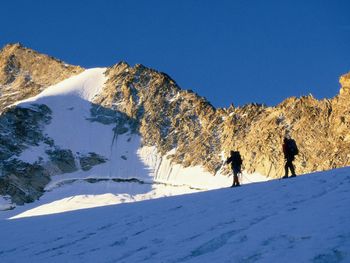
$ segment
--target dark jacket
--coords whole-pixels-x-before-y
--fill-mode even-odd
[[[294,140],[293,139],[289,139],[285,138],[283,144],[283,151],[285,159],[293,161],[295,157],[298,153],[298,149]]]
[[[241,170],[242,160],[240,153],[237,151],[234,152],[230,154],[232,155],[226,160],[226,164],[230,164],[231,162],[231,166],[232,170],[236,170],[240,171]]]

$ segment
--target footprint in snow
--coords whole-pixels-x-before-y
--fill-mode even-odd
[[[122,237],[124,238],[119,239],[111,244],[110,247],[119,246],[125,245],[128,239],[127,237]]]
[[[192,258],[200,256],[209,253],[213,252],[219,249],[225,245],[229,239],[237,233],[237,231],[230,231],[225,233],[224,233],[219,236],[214,238],[203,244],[197,248],[192,251],[191,250],[191,254],[185,257],[178,260],[176,261],[179,262],[189,260]]]

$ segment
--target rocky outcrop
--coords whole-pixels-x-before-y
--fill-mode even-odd
[[[44,89],[51,85],[53,85],[69,77],[77,74],[83,71],[84,69],[78,66],[72,66],[54,58],[24,47],[20,43],[6,45],[0,52],[0,113],[8,106],[17,101],[32,97],[40,93]]]
[[[91,152],[87,154],[89,155],[83,156],[82,156],[79,158],[80,166],[83,171],[87,171],[91,169],[94,166],[103,163],[104,163],[108,160],[106,158],[99,155],[95,153]]]
[[[50,181],[49,174],[38,162],[31,164],[23,161],[17,158],[23,151],[29,147],[38,145],[42,142],[50,145],[51,141],[43,135],[43,127],[50,122],[51,116],[51,111],[46,105],[32,105],[31,109],[17,107],[6,110],[0,118],[0,127],[1,131],[0,136],[0,169],[1,173],[0,180],[0,195],[7,195],[11,196],[13,202],[20,204],[36,200],[42,193],[45,186]]]
[[[42,194],[46,185],[50,180],[49,174],[38,164],[29,164],[16,159],[13,159],[4,163],[2,169],[2,175],[0,178],[0,195],[7,195],[11,196],[12,202],[19,205],[37,200]]]

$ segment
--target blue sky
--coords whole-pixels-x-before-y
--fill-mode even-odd
[[[191,89],[205,97],[216,107],[227,107],[232,103],[238,105],[254,102],[275,105],[287,97],[312,94],[317,98],[334,97],[339,91],[338,77],[342,74],[350,71],[350,1],[335,0],[331,1],[242,1],[196,1],[192,0],[162,1],[149,0],[119,1],[106,0],[90,1],[49,1],[45,0],[29,1],[19,1],[14,0],[1,2],[0,31],[0,47],[10,42],[20,42],[26,46],[61,59],[69,63],[86,67],[109,66],[123,60],[132,65],[140,63],[168,74],[184,89]]]

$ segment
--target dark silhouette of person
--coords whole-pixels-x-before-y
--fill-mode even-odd
[[[296,176],[295,172],[295,168],[293,164],[294,158],[295,160],[295,155],[299,154],[298,153],[298,149],[295,140],[294,140],[288,136],[285,136],[283,140],[283,150],[285,161],[285,175],[281,178],[288,178],[288,173],[290,169],[291,173],[291,177],[295,177]]]
[[[233,173],[233,184],[231,187],[241,186],[240,185],[238,178],[238,174],[242,172],[241,171],[242,159],[240,154],[239,151],[230,151],[230,157],[226,159],[226,164],[230,164],[231,162],[231,166]]]

